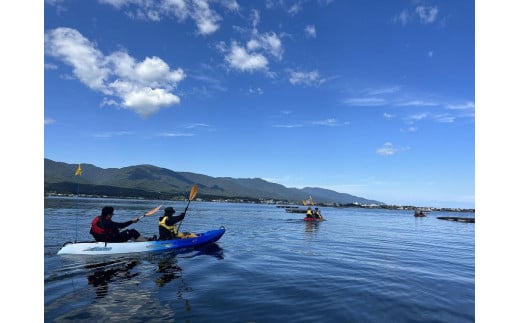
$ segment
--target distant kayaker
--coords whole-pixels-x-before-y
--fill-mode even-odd
[[[317,208],[319,207],[316,207],[313,213],[313,217],[317,219],[321,219],[323,218],[321,214],[321,211]]]
[[[310,207],[308,207],[306,211],[306,217],[309,218],[314,218],[312,208]]]
[[[174,217],[175,211],[172,207],[168,207],[164,209],[164,214],[159,220],[159,240],[170,240],[178,238],[178,235],[176,223],[177,223],[183,220],[185,216],[184,212],[177,216]]]
[[[135,218],[126,222],[121,223],[112,221],[112,217],[114,212],[114,208],[110,206],[104,206],[100,215],[94,218],[91,224],[90,232],[97,242],[125,242],[131,239],[135,241],[146,241],[150,240],[144,237],[135,229],[128,229],[120,232],[119,230],[139,221],[139,218]]]

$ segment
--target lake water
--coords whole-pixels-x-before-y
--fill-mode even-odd
[[[277,322],[475,322],[475,224],[438,220],[437,216],[474,216],[474,214],[433,212],[424,218],[415,218],[412,211],[347,208],[320,208],[326,221],[319,223],[305,223],[302,214],[288,213],[271,205],[192,202],[181,227],[181,231],[202,232],[224,226],[227,232],[217,243],[202,249],[180,254],[169,253],[106,257],[60,256],[56,254],[65,241],[90,240],[89,229],[91,220],[107,204],[115,207],[114,221],[123,222],[140,215],[160,204],[174,207],[179,213],[187,204],[182,202],[109,199],[62,198],[45,198],[44,242],[44,315],[47,322]],[[158,234],[157,222],[163,210],[130,226],[146,236]]]

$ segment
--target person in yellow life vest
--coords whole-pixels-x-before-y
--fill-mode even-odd
[[[183,220],[186,214],[183,212],[178,216],[174,216],[175,211],[172,207],[168,207],[164,209],[164,214],[159,220],[159,240],[170,240],[178,238],[178,235],[176,223],[177,223]]]
[[[308,207],[306,211],[306,217],[309,218],[313,218],[313,212],[311,208],[312,207]]]

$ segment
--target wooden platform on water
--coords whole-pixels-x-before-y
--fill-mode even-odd
[[[306,213],[306,209],[302,209],[290,208],[286,208],[285,211],[289,213]]]
[[[475,218],[463,217],[437,217],[437,219],[452,221],[468,223],[475,223]]]

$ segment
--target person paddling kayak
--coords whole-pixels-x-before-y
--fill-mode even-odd
[[[139,221],[139,218],[135,218],[126,222],[121,223],[112,221],[112,217],[114,213],[114,208],[111,206],[104,206],[100,215],[94,218],[91,224],[90,232],[96,241],[101,242],[125,242],[131,239],[135,241],[148,241],[150,240],[144,237],[135,229],[129,229],[122,231],[119,230]]]
[[[319,219],[323,219],[322,214],[321,216],[321,212],[318,208],[317,206],[313,212],[313,218]]]
[[[179,216],[174,216],[175,211],[172,207],[168,207],[164,209],[164,214],[159,220],[159,240],[170,240],[178,238],[178,230],[176,224],[177,223],[183,220],[185,216],[185,212],[182,212]]]
[[[312,209],[310,208],[312,207],[308,207],[306,211],[306,218],[310,218],[310,219],[314,218]]]

